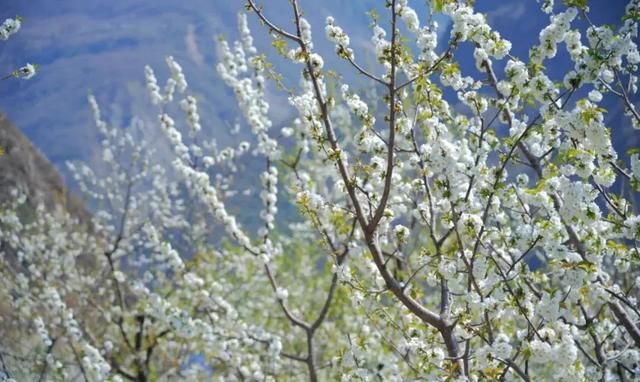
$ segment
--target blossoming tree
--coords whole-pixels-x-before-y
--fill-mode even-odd
[[[640,182],[640,158],[632,153],[629,164],[615,152],[601,105],[605,96],[621,99],[627,126],[640,128],[640,117],[634,106],[640,57],[636,44],[640,1],[629,1],[620,28],[591,24],[587,1],[541,2],[550,20],[526,59],[509,55],[511,45],[468,3],[446,0],[430,1],[430,14],[443,13],[454,21],[447,45],[438,47],[438,25],[430,20],[425,26],[407,0],[384,0],[385,10],[373,19],[371,40],[378,64],[365,69],[337,17],[328,17],[324,30],[336,53],[383,95],[374,101],[330,72],[314,47],[311,28],[297,0],[289,1],[294,25],[276,25],[256,0],[247,0],[246,8],[271,34],[274,46],[300,74],[300,86],[288,90],[294,117],[289,126],[272,126],[266,89],[270,80],[281,81],[275,67],[255,48],[245,13],[239,16],[240,40],[232,45],[221,39],[218,72],[233,91],[251,139],[223,149],[201,137],[198,104],[177,61],[166,58],[171,75],[162,89],[151,67],[145,67],[146,86],[159,112],[158,123],[176,153],[170,169],[154,163],[153,150],[135,140],[135,127],[124,131],[105,124],[95,99],[90,100],[103,140],[104,172],[96,173],[84,165],[71,166],[82,189],[94,202],[98,211],[90,228],[79,228],[70,216],[41,209],[20,217],[21,197],[0,212],[0,239],[3,244],[1,292],[7,304],[6,336],[20,332],[19,345],[0,347],[5,377],[39,380],[136,381],[203,380],[488,381],[492,380],[629,381],[640,376],[639,252],[640,218],[632,207]],[[260,197],[260,228],[243,227],[231,211],[251,191]],[[556,81],[548,76],[544,63],[565,49],[575,67]],[[261,163],[260,181],[246,192],[235,185],[248,181],[242,167],[246,156]],[[456,61],[460,46],[471,46],[476,71],[463,73]],[[300,212],[293,217],[277,210],[289,200]],[[174,123],[180,108],[187,120],[183,127]],[[589,26],[581,30],[574,20],[583,18]],[[627,199],[612,191],[625,188]]]

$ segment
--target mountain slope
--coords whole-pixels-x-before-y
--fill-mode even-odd
[[[49,210],[60,206],[81,222],[88,222],[91,217],[80,200],[69,192],[64,183],[63,179],[54,166],[46,158],[30,141],[25,135],[10,122],[6,115],[0,113],[0,164],[0,205],[14,197],[12,190],[18,190],[26,194],[28,206],[35,207],[42,202]]]

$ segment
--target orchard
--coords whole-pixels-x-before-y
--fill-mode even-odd
[[[153,67],[141,68],[151,102],[157,107],[156,127],[172,148],[171,158],[159,160],[152,143],[137,139],[134,131],[109,125],[93,94],[88,100],[102,138],[101,169],[70,163],[77,184],[92,206],[92,221],[82,223],[62,209],[29,208],[20,189],[0,211],[0,381],[632,381],[640,378],[640,218],[636,204],[640,187],[640,154],[615,152],[611,128],[605,122],[607,98],[623,103],[623,125],[614,128],[638,135],[640,115],[636,109],[639,54],[637,44],[640,1],[630,0],[618,26],[592,24],[587,0],[541,1],[538,16],[548,21],[526,58],[511,55],[511,46],[468,1],[429,0],[427,14],[419,14],[408,0],[384,0],[371,15],[369,48],[376,62],[367,65],[336,9],[323,26],[310,25],[299,0],[282,1],[276,6],[290,13],[291,23],[277,24],[269,16],[276,4],[248,0],[238,17],[239,41],[218,40],[217,72],[234,94],[244,133],[233,145],[222,147],[203,133],[199,99],[190,91],[188,78],[175,58],[167,57],[169,79],[158,79]],[[285,93],[292,118],[285,127],[272,123],[269,93]],[[370,86],[352,85],[327,64],[332,53]],[[558,79],[547,70],[558,53],[569,56],[572,68]],[[239,223],[237,205],[254,198],[254,226]],[[250,21],[270,35],[272,46],[255,46]],[[435,15],[449,17],[452,23],[443,45]],[[323,39],[332,43],[335,52],[321,52],[314,47]],[[0,26],[1,40],[13,33],[15,21]],[[475,70],[464,73],[459,60],[475,62]],[[281,73],[296,73],[294,87],[287,84]]]

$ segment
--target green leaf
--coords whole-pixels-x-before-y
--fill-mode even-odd
[[[581,10],[585,10],[588,6],[588,0],[564,0],[564,2],[565,6],[570,7],[575,7]]]
[[[376,9],[371,9],[368,13],[368,14],[371,18],[373,22],[377,24],[379,20],[380,17]]]
[[[288,56],[287,55],[287,49],[288,47],[286,42],[283,38],[278,35],[273,34],[275,35],[272,35],[272,45],[276,50],[278,54],[284,57]]]
[[[530,189],[526,189],[525,192],[532,195],[536,195],[537,194],[543,190],[545,185],[545,179],[541,179],[534,188]]]

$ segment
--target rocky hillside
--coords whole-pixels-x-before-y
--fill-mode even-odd
[[[79,198],[71,194],[66,187],[62,177],[56,169],[19,129],[10,122],[6,115],[0,113],[0,204],[12,198],[12,190],[17,189],[27,194],[27,203],[34,207],[42,202],[49,209],[61,206],[73,216],[83,222],[90,221],[90,215]]]

